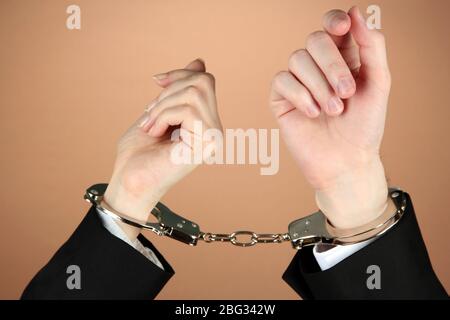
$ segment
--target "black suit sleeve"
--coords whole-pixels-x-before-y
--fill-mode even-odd
[[[161,269],[128,244],[117,238],[104,228],[95,208],[91,207],[87,215],[69,239],[56,253],[47,264],[36,275],[28,285],[22,295],[22,299],[152,299],[157,295],[174,273],[173,269],[149,241],[140,234],[139,239],[145,247],[152,249],[162,264],[165,270]],[[68,289],[66,282],[71,274],[67,274],[67,268],[72,265],[77,265],[80,270],[81,289]]]
[[[446,292],[433,271],[420,231],[415,215],[411,200],[408,194],[406,212],[400,221],[390,230],[378,239],[328,270],[320,271],[312,252],[312,248],[306,248],[298,251],[282,278],[304,299],[431,299],[448,298]],[[380,289],[368,289],[367,282],[372,273],[368,274],[367,269],[371,264],[380,267]]]

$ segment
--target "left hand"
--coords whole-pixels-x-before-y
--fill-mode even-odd
[[[215,92],[215,80],[212,74],[207,73],[203,61],[197,59],[184,68],[171,71],[155,76],[155,80],[163,89],[157,98],[153,100],[149,107],[118,141],[116,159],[112,176],[103,199],[115,210],[128,216],[142,221],[146,221],[152,209],[163,195],[174,185],[198,166],[198,162],[177,163],[172,157],[174,148],[185,150],[185,154],[191,155],[200,150],[194,150],[193,146],[194,140],[201,143],[203,154],[209,154],[203,149],[214,150],[212,142],[203,140],[205,136],[199,136],[195,131],[195,123],[200,122],[203,126],[204,130],[209,129],[222,130],[217,108]],[[135,238],[139,233],[139,229],[122,224],[121,226],[130,238]],[[181,135],[182,139],[172,139],[172,131],[178,128],[182,130]]]

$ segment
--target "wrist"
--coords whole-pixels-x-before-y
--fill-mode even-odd
[[[142,194],[138,194],[130,191],[125,188],[114,178],[112,178],[104,194],[103,199],[108,205],[110,207],[120,214],[139,220],[143,222],[148,221],[151,211],[156,205],[160,198],[149,192]],[[134,239],[140,234],[140,228],[135,227],[117,220],[116,222],[132,241]]]
[[[387,205],[388,187],[381,159],[377,156],[361,165],[355,167],[348,171],[343,173],[330,184],[326,187],[316,191],[316,202],[320,210],[326,215],[329,220],[335,227],[344,229],[357,227],[367,224],[379,217],[385,210]]]

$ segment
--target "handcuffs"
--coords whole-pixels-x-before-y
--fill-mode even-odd
[[[159,201],[150,213],[157,219],[158,223],[143,222],[115,211],[102,199],[108,184],[95,184],[86,190],[84,198],[101,212],[117,220],[132,226],[149,230],[160,236],[166,236],[187,244],[194,246],[201,240],[208,243],[213,242],[228,242],[234,245],[242,247],[252,246],[258,243],[280,243],[290,241],[294,249],[300,249],[307,246],[319,244],[344,245],[352,244],[364,241],[384,233],[397,224],[405,212],[406,208],[406,193],[399,189],[390,188],[388,194],[389,201],[386,210],[375,221],[360,227],[349,229],[341,229],[335,228],[320,210],[308,216],[294,221],[289,224],[287,233],[265,234],[260,234],[250,231],[238,231],[228,234],[206,233],[201,231],[198,224],[176,214]]]

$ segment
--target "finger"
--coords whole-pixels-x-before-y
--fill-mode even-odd
[[[173,70],[164,74],[162,74],[154,76],[155,81],[159,81],[155,78],[158,76],[164,75],[165,78],[161,80],[161,83],[164,83],[164,85],[161,84],[162,87],[166,89],[180,81],[184,79],[187,79],[194,76],[200,72],[184,69],[176,69],[178,70]],[[157,103],[162,99],[160,95],[158,97],[154,99],[146,106],[145,111],[147,112],[151,110],[155,105]],[[170,90],[170,94],[171,94],[175,92],[177,90]],[[165,94],[165,96],[168,96],[169,94]]]
[[[204,61],[200,59],[196,59],[190,63],[183,69],[179,69],[168,72],[155,75],[153,77],[157,84],[163,87],[167,86],[175,81],[188,76],[194,72],[205,72],[206,69]]]
[[[334,116],[339,115],[343,110],[344,106],[342,100],[337,96],[322,72],[308,52],[307,50],[301,49],[292,54],[289,60],[289,69],[309,91],[322,109],[329,115]]]
[[[136,128],[140,128],[145,131],[146,131],[145,128],[147,125],[150,119],[148,113],[146,112],[144,112],[135,122],[133,126],[138,127]]]
[[[164,89],[157,98],[157,102],[162,100],[169,96],[190,86],[194,86],[200,89],[200,92],[205,95],[206,98],[214,98],[215,86],[215,79],[213,75],[209,73],[203,72],[195,72],[190,75],[177,81],[173,82]]]
[[[189,86],[176,92],[157,102],[148,112],[149,118],[149,122],[145,126],[144,130],[149,130],[156,121],[159,116],[164,110],[175,106],[184,105],[189,105],[199,110],[199,113],[202,114],[205,119],[210,119],[210,114],[207,109],[207,103],[200,90],[196,87],[192,86]]]
[[[364,76],[368,79],[376,82],[387,83],[386,79],[390,78],[386,52],[385,39],[382,33],[377,30],[369,30],[365,21],[357,6],[350,8],[349,14],[352,25],[350,31],[355,41],[359,47],[359,52],[361,64],[361,71],[364,70]]]
[[[293,74],[287,71],[280,71],[274,78],[272,85],[272,91],[280,97],[278,98],[284,99],[308,117],[311,118],[315,118],[320,115],[320,110],[310,93],[293,75]],[[289,109],[285,110],[278,108],[276,102],[271,104],[278,109],[273,110],[275,114],[276,118],[278,118],[289,111]]]
[[[330,36],[341,53],[341,55],[351,71],[353,75],[357,75],[360,64],[359,57],[359,49],[356,45],[354,40],[350,32],[351,24],[351,18],[345,11],[334,9],[336,10],[331,10],[326,13],[323,18],[323,28]]]
[[[167,131],[169,127],[176,126],[180,125],[182,129],[192,132],[194,131],[194,121],[201,121],[200,115],[197,110],[193,107],[189,105],[178,105],[162,110],[158,115],[154,123],[147,134],[154,137],[159,137],[163,135]]]
[[[343,58],[336,45],[327,32],[318,31],[309,35],[306,42],[306,48],[309,53],[319,68],[320,68],[337,95],[344,99],[348,98],[354,95],[356,89],[356,85],[354,79],[350,70]]]
[[[214,141],[204,140],[203,131],[202,127],[196,127],[201,120],[201,119],[196,109],[191,106],[185,105],[165,109],[160,115],[157,120],[150,130],[149,135],[155,138],[158,138],[164,136],[169,128],[172,127],[179,126],[179,130],[172,131],[170,139],[177,150],[183,154],[187,152],[194,152],[194,161],[189,164],[199,164],[204,160],[211,156],[216,152],[217,148]],[[201,146],[201,153],[196,153],[200,150],[196,147]]]

